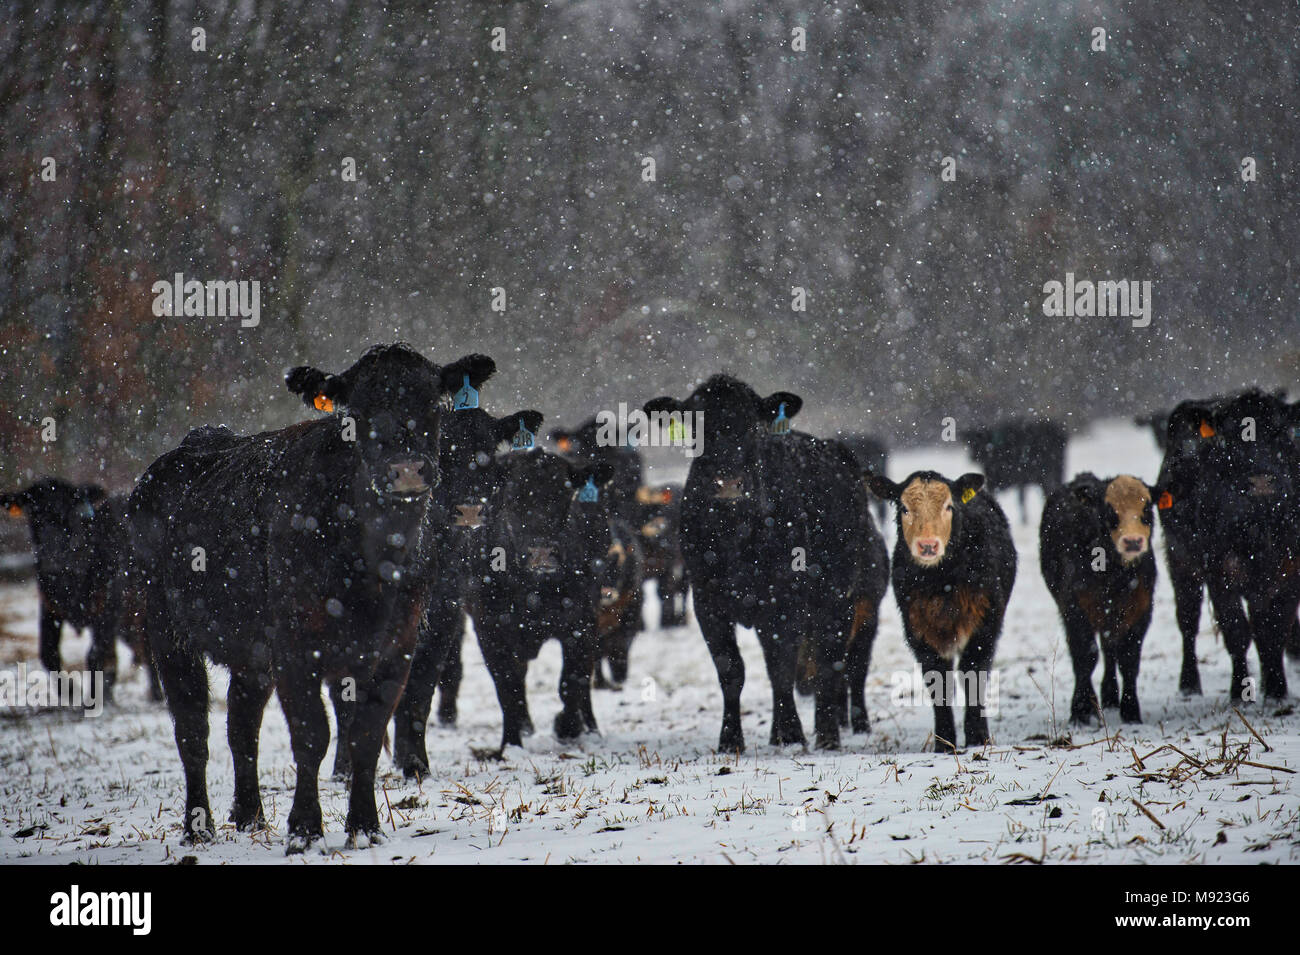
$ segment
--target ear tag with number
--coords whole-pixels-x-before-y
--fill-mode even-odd
[[[314,407],[318,410],[327,413],[332,413],[334,410],[334,401],[322,393],[315,396],[313,403]]]
[[[962,492],[961,501],[964,505],[968,503],[976,496],[976,489],[968,488]]]
[[[527,429],[522,417],[519,422],[519,429],[513,437],[511,447],[512,451],[519,451],[532,450],[535,446],[535,435]]]
[[[585,503],[593,503],[599,501],[599,490],[594,482],[594,478],[589,476],[585,484],[580,490],[577,497],[578,501]]]
[[[785,403],[781,403],[778,410],[778,414],[771,426],[771,433],[775,435],[784,435],[789,433],[791,429],[790,422],[785,413]]]
[[[475,409],[479,408],[479,392],[470,385],[469,375],[464,375],[463,380],[463,386],[453,397],[453,410],[457,411]]]

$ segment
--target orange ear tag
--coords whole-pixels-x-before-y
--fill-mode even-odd
[[[23,512],[21,507],[16,504],[11,504],[8,508],[8,515],[15,518],[22,516]]]
[[[1164,491],[1160,496],[1157,503],[1158,510],[1167,510],[1171,508],[1173,504],[1173,499],[1171,493],[1168,491]]]
[[[330,413],[334,412],[334,402],[323,393],[315,396],[313,403],[315,408],[323,412]]]
[[[1206,420],[1202,420],[1199,429],[1199,433],[1202,438],[1208,438],[1213,437],[1216,433],[1214,428]]]

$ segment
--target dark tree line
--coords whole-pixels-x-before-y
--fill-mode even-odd
[[[372,340],[406,338],[437,358],[481,348],[504,368],[488,397],[494,407],[531,403],[561,421],[673,390],[718,367],[805,394],[807,426],[860,425],[906,440],[934,438],[939,420],[1038,410],[1080,423],[1250,381],[1284,385],[1297,380],[1297,10],[1283,3],[796,3],[791,0],[375,3],[361,0],[97,0],[63,3],[15,1],[0,17],[0,476],[7,485],[48,470],[122,485],[193,425],[218,421],[243,429],[277,426],[299,414],[278,380],[288,364],[345,364]],[[1065,275],[1153,281],[1155,314],[1147,330],[1115,318],[1055,319],[1042,315],[1043,284]],[[262,282],[262,324],[243,330],[235,319],[154,317],[150,285],[179,271],[189,278]],[[54,417],[59,440],[43,444],[39,423]],[[792,287],[806,289],[807,311],[792,311]],[[1259,176],[1243,183],[1239,164],[1249,155]],[[943,157],[956,159],[956,181],[942,181]],[[1092,50],[1094,27],[1107,30],[1106,51]],[[493,289],[505,289],[506,311],[492,311]],[[793,48],[793,28],[806,29],[806,50]]]

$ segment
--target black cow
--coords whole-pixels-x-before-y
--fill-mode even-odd
[[[981,493],[985,478],[972,472],[952,481],[933,471],[917,471],[898,484],[881,475],[869,478],[873,493],[896,504],[897,541],[891,569],[894,593],[902,614],[906,640],[920,665],[935,708],[935,751],[955,751],[954,688],[951,679],[954,662],[963,676],[966,695],[964,729],[966,746],[981,746],[991,741],[985,715],[987,683],[1016,571],[1016,555],[1006,517],[991,493]]]
[[[553,724],[556,738],[565,741],[597,728],[591,703],[591,675],[596,652],[596,629],[603,588],[612,587],[617,577],[615,517],[607,486],[614,476],[608,464],[578,464],[539,450],[507,454],[503,462],[504,481],[475,558],[477,571],[469,577],[465,598],[489,673],[494,681],[503,716],[502,746],[521,745],[522,735],[531,728],[525,692],[526,669],[548,639],[561,642],[563,659],[559,688],[563,708]]]
[[[1091,681],[1098,656],[1098,637],[1104,659],[1101,706],[1119,708],[1123,722],[1141,722],[1137,683],[1142,645],[1151,620],[1157,564],[1150,544],[1154,517],[1152,500],[1160,494],[1135,477],[1125,475],[1103,480],[1086,471],[1047,496],[1040,525],[1040,569],[1056,603],[1064,626],[1075,677],[1070,719],[1080,724],[1099,717],[1098,700]],[[1117,665],[1123,683],[1121,695],[1116,675]]]
[[[688,587],[684,560],[681,549],[681,499],[684,488],[680,485],[669,484],[656,486],[643,486],[637,489],[636,499],[640,506],[637,522],[645,556],[645,578],[656,580],[660,610],[659,627],[674,627],[684,625],[687,617],[687,599]]]
[[[624,544],[625,557],[616,597],[606,604],[599,617],[597,658],[594,664],[593,683],[598,688],[618,688],[626,679],[631,641],[642,628],[643,596],[640,583],[644,572],[643,549],[634,529],[640,525],[641,509],[637,496],[641,486],[643,467],[639,452],[634,448],[600,441],[601,427],[593,417],[574,430],[554,429],[549,435],[563,456],[573,461],[594,466],[602,463],[613,475],[608,493],[610,506],[618,520],[618,536]],[[610,673],[606,678],[606,663]]]
[[[887,474],[889,451],[888,446],[881,438],[854,432],[841,433],[836,436],[853,454],[857,461],[861,470],[873,474]],[[883,525],[888,517],[887,502],[876,500],[876,513],[878,521]]]
[[[498,419],[477,407],[458,408],[443,416],[438,464],[444,480],[434,491],[431,519],[436,536],[440,567],[432,582],[407,685],[395,714],[394,761],[407,777],[423,779],[429,771],[425,732],[436,687],[439,694],[439,723],[453,726],[457,718],[457,697],[463,672],[462,649],[465,626],[463,592],[503,478],[497,455],[500,446],[511,442],[522,432],[531,438],[540,428],[544,416],[536,410],[522,410]],[[341,741],[354,709],[342,697],[342,687],[336,682],[330,687]],[[347,746],[337,745],[333,775],[344,778],[351,772]]]
[[[265,825],[257,779],[257,748],[263,710],[273,688],[288,719],[298,783],[288,821],[287,852],[301,851],[323,834],[317,772],[329,742],[329,724],[321,697],[321,681],[345,681],[356,707],[346,744],[351,752],[352,780],[346,827],[351,845],[361,835],[380,840],[373,779],[385,729],[407,679],[436,564],[429,491],[439,483],[439,433],[445,397],[468,378],[476,387],[496,370],[491,358],[473,354],[441,369],[404,344],[374,346],[341,375],[299,366],[287,374],[288,389],[332,415],[263,434],[241,437],[220,426],[199,429],[149,467],[131,496],[131,521],[147,626],[170,709],[187,784],[185,828],[188,840],[210,839],[213,829],[206,789],[208,683],[204,657],[229,669],[228,734],[236,772],[232,820],[241,830]]]
[[[75,485],[56,478],[46,478],[21,491],[0,495],[0,506],[12,517],[26,517],[31,534],[41,603],[39,645],[41,665],[53,673],[62,669],[60,643],[62,624],[91,630],[92,635],[86,668],[103,674],[105,695],[110,697],[116,678],[116,639],[121,638],[148,672],[155,699],[160,699],[144,633],[132,626],[126,612],[125,589],[129,567],[129,542],[125,522],[125,496],[110,496],[96,484]]]
[[[1166,453],[1158,479],[1163,491],[1158,501],[1183,648],[1180,688],[1187,695],[1202,691],[1194,649],[1200,620],[1202,587],[1206,588],[1232,662],[1231,697],[1250,700],[1246,655],[1252,639],[1258,650],[1264,696],[1281,698],[1288,692],[1282,649],[1294,637],[1300,588],[1300,443],[1295,437],[1300,411],[1277,394],[1251,389],[1221,397],[1181,402],[1169,416]]]
[[[682,548],[694,596],[695,614],[715,664],[725,702],[719,750],[744,750],[739,704],[745,674],[734,631],[737,624],[755,629],[763,649],[773,693],[772,745],[806,742],[793,697],[799,644],[809,639],[816,662],[815,715],[816,746],[839,747],[844,675],[842,670],[855,615],[855,586],[871,556],[874,530],[856,462],[845,446],[797,432],[774,433],[773,424],[787,422],[799,412],[803,400],[785,391],[761,397],[744,383],[728,375],[714,375],[683,401],[663,396],[647,403],[644,410],[662,427],[665,416],[680,412],[702,427],[703,446],[692,462],[682,502]]]
[[[1064,483],[1067,434],[1062,426],[1049,420],[1023,418],[1002,420],[989,428],[971,430],[964,433],[964,440],[972,458],[983,471],[988,491],[995,492],[1015,488],[1018,493],[1022,521],[1027,522],[1026,488],[1031,485],[1038,485],[1046,495]]]

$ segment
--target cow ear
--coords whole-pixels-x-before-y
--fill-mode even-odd
[[[562,428],[556,428],[549,433],[548,438],[551,442],[555,444],[562,453],[567,453],[570,449],[572,445],[572,433]]]
[[[1177,406],[1170,415],[1167,427],[1167,437],[1172,447],[1185,441],[1213,437],[1216,431],[1209,408],[1194,402],[1184,402]]]
[[[901,492],[901,486],[889,479],[884,475],[876,475],[864,470],[863,475],[871,492],[877,497],[887,501],[897,501]]]
[[[982,488],[985,482],[984,475],[976,473],[968,473],[958,478],[953,485],[954,496],[958,498],[963,504],[969,503]]]
[[[771,421],[777,418],[783,407],[785,416],[788,420],[798,414],[802,407],[802,398],[790,392],[778,391],[761,400],[760,405],[761,418],[765,421]]]
[[[442,367],[439,373],[442,392],[447,393],[454,393],[462,388],[467,377],[471,387],[477,389],[495,374],[496,368],[494,360],[485,355],[475,353],[467,355],[448,365]]]
[[[496,419],[494,432],[498,442],[509,441],[519,430],[521,422],[527,430],[535,435],[539,430],[545,417],[541,412],[534,410],[522,410]]]
[[[318,410],[328,413],[333,411],[336,403],[346,403],[348,389],[343,379],[310,366],[297,366],[286,373],[285,381],[289,391],[299,395],[305,404]]]
[[[662,396],[647,401],[643,406],[643,410],[647,415],[659,413],[670,413],[683,411],[682,402],[670,396]]]

